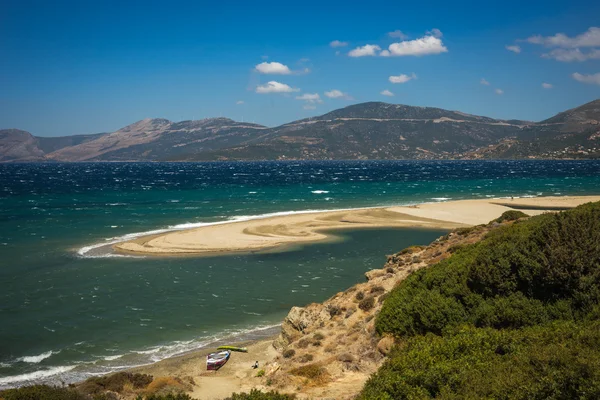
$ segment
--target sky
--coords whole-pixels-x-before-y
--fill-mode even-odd
[[[600,97],[600,1],[442,1],[412,2],[390,1],[244,1],[128,1],[94,0],[56,1],[0,0],[0,128],[19,128],[40,136],[59,136],[113,131],[144,118],[165,118],[176,121],[220,116],[272,126],[324,113],[353,104],[370,101],[437,107],[496,118],[538,121]]]

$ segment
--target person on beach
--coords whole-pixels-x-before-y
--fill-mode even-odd
[[[259,366],[259,365],[258,361],[255,361],[254,365],[252,367],[253,369],[257,369]]]

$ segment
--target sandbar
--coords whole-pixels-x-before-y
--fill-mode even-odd
[[[413,228],[450,229],[487,223],[509,210],[517,209],[529,215],[536,215],[546,212],[572,208],[588,202],[600,201],[600,196],[557,196],[551,197],[519,198],[515,199],[507,198],[464,200],[419,204],[419,205],[353,209],[345,210],[293,214],[213,225],[143,237],[113,245],[114,250],[121,253],[164,256],[194,254],[206,254],[259,251],[299,243],[321,241],[329,238],[327,232],[340,229],[383,228]]]

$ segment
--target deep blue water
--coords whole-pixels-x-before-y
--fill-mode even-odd
[[[100,245],[157,230],[178,229],[222,221],[245,219],[274,213],[403,204],[474,198],[600,194],[600,161],[466,161],[444,162],[386,161],[340,162],[173,163],[23,164],[0,164],[0,288],[0,387],[24,384],[45,379],[70,381],[132,365],[150,362],[201,346],[213,339],[277,324],[292,306],[321,301],[363,279],[364,271],[382,266],[386,255],[412,244],[427,243],[444,232],[420,230],[373,230],[340,233],[345,241],[307,245],[286,253],[174,258],[125,258],[101,251]]]

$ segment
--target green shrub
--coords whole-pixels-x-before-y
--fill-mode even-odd
[[[600,203],[582,205],[568,212],[538,216],[493,230],[479,243],[465,247],[437,265],[413,273],[389,294],[376,321],[377,332],[394,334],[400,343],[377,373],[371,376],[359,398],[368,399],[487,398],[492,399],[600,399]],[[513,213],[509,218],[521,218]]]
[[[518,330],[501,330],[463,326],[441,337],[433,334],[411,338],[405,344],[403,348],[394,350],[389,359],[367,382],[358,399],[408,399],[412,398],[477,399],[593,399],[600,398],[600,326],[598,322],[579,323],[562,321]]]
[[[519,219],[528,217],[528,215],[520,211],[516,210],[511,210],[504,212],[500,217],[495,220],[495,222],[501,223],[507,221],[514,221]]]
[[[256,375],[256,377],[261,377],[265,375],[265,371],[266,370],[262,369],[258,371]]]
[[[590,311],[600,298],[600,203],[584,205],[565,213],[540,215],[510,226],[505,226],[491,232],[479,243],[469,245],[437,265],[413,273],[389,294],[376,321],[376,328],[380,334],[412,335],[430,332],[440,334],[445,327],[465,323],[472,323],[478,326],[509,327],[514,328],[536,324],[551,319],[580,318]]]
[[[365,295],[364,294],[362,291],[360,291],[356,293],[355,298],[358,302],[359,301],[363,300]]]
[[[292,400],[296,399],[296,395],[285,394],[281,394],[277,392],[273,391],[267,392],[262,392],[253,388],[249,393],[235,393],[230,397],[224,400]]]

